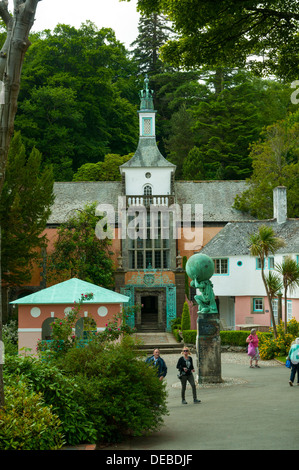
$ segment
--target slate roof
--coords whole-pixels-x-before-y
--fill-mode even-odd
[[[83,209],[86,204],[89,204],[94,202],[112,204],[116,209],[118,204],[118,196],[122,194],[122,185],[120,181],[102,181],[98,182],[54,182],[54,189],[55,201],[51,208],[52,212],[48,220],[48,224],[60,224],[66,221],[73,211]]]
[[[211,180],[213,181],[176,181],[174,185],[175,191],[176,202],[182,206],[184,204],[191,204],[193,208],[195,204],[203,204],[203,222],[218,222],[225,223],[231,221],[254,220],[254,218],[237,210],[232,208],[234,201],[236,195],[242,193],[246,188],[246,181],[229,180],[221,181]]]
[[[204,222],[226,223],[232,221],[238,221],[251,219],[248,214],[244,214],[232,208],[236,194],[242,193],[246,187],[245,181],[175,181],[174,185],[175,191],[175,202],[181,206],[184,204],[191,204],[192,214],[194,218],[194,204],[203,204]],[[54,183],[54,187],[55,201],[52,207],[52,211],[47,224],[61,224],[71,215],[72,211],[83,209],[86,204],[94,202],[108,204],[112,204],[116,211],[118,207],[118,196],[122,196],[122,183],[119,181],[101,181],[97,182],[58,182]]]
[[[76,278],[71,279],[57,284],[11,302],[9,304],[20,304],[24,305],[43,304],[72,304],[80,299],[82,294],[93,293],[93,299],[85,301],[89,304],[102,303],[100,304],[109,303],[125,303],[129,301],[129,297],[107,289]]]
[[[284,224],[278,224],[275,219],[271,220],[265,220],[241,222],[229,223],[212,239],[204,246],[200,252],[211,257],[249,255],[249,236],[257,231],[261,225],[267,225],[272,226],[277,236],[283,238],[286,242],[286,246],[279,249],[276,253],[279,254],[299,254],[299,219],[288,219]]]
[[[169,167],[175,169],[176,165],[173,164],[164,158],[160,152],[157,146],[155,137],[140,137],[139,140],[136,152],[131,159],[120,166],[120,168],[149,167]]]

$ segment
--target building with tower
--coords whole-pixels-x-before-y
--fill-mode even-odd
[[[55,199],[46,230],[50,251],[57,234],[57,229],[68,217],[72,211],[81,210],[88,204],[97,202],[99,210],[107,208],[113,213],[114,236],[112,243],[115,266],[115,291],[126,296],[130,305],[142,304],[141,310],[128,321],[140,331],[170,331],[171,321],[181,314],[187,290],[192,303],[193,292],[189,290],[184,267],[185,263],[190,256],[202,250],[215,260],[215,294],[221,320],[231,328],[244,322],[270,325],[266,302],[252,301],[265,296],[259,281],[254,280],[261,273],[257,270],[251,271],[245,237],[258,225],[253,218],[232,208],[236,196],[246,189],[246,181],[175,181],[176,167],[161,154],[156,141],[155,125],[156,113],[153,102],[153,94],[147,76],[140,94],[139,125],[139,139],[136,151],[130,160],[120,166],[121,181],[75,182],[58,182],[54,184]],[[33,273],[31,285],[21,287],[13,293],[10,301],[48,287],[43,269]],[[279,228],[288,238],[292,232],[292,244],[291,253],[298,257],[298,219],[291,223],[286,218]],[[293,301],[293,312],[299,320],[299,305]],[[238,234],[242,239],[238,243]],[[256,310],[263,304],[263,309]]]

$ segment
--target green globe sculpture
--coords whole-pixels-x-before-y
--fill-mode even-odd
[[[213,285],[210,279],[214,273],[214,263],[212,259],[206,255],[198,253],[191,256],[188,260],[186,264],[186,271],[187,275],[191,278],[191,286],[195,287],[195,288],[200,290],[200,294],[195,296],[194,298],[198,305],[198,314],[203,313],[218,313],[213,290]]]
[[[200,281],[205,281],[210,279],[214,273],[214,263],[212,259],[206,255],[198,253],[191,256],[188,260],[186,264],[186,270],[187,274],[192,280],[196,278]]]

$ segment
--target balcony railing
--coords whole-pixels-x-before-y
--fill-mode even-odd
[[[168,207],[173,204],[174,204],[174,195],[129,195],[131,196],[126,196],[126,203],[127,207],[137,205],[135,206],[139,206],[150,207],[150,205],[159,206],[164,206]]]

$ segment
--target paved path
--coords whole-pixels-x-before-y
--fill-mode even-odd
[[[226,352],[221,354],[223,384],[214,384],[197,385],[198,397],[202,402],[197,405],[193,404],[191,390],[188,384],[186,394],[187,405],[181,405],[181,385],[178,379],[176,366],[179,354],[168,354],[163,356],[168,366],[168,373],[166,379],[169,415],[164,418],[164,424],[161,430],[146,437],[129,439],[121,444],[95,448],[104,452],[99,458],[105,463],[106,455],[121,455],[124,450],[126,455],[138,455],[138,451],[147,451],[152,455],[156,452],[183,453],[204,450],[299,450],[299,386],[290,387],[288,382],[290,371],[276,361],[259,361],[260,368],[250,369],[247,353],[232,353]],[[142,337],[145,344],[161,344],[174,341],[171,334],[148,334]]]
[[[178,355],[164,355],[168,368],[167,381],[169,416],[165,417],[163,426],[160,431],[153,434],[148,437],[129,439],[121,444],[109,447],[109,451],[135,450],[162,451],[221,450],[299,450],[299,386],[289,387],[289,370],[275,361],[260,361],[260,369],[250,369],[247,353],[222,353],[222,374],[223,384],[219,385],[207,384],[203,386],[198,386],[198,397],[203,402],[197,405],[193,404],[192,399],[191,389],[187,386],[186,398],[188,405],[181,405],[181,396],[180,383],[177,378],[176,364],[178,359]]]

